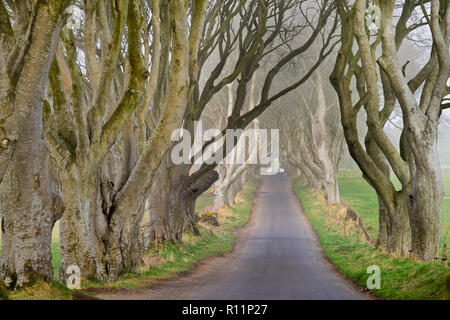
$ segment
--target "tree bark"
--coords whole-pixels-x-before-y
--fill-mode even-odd
[[[383,1],[380,5],[382,14],[381,23],[381,36],[383,47],[383,55],[377,60],[380,66],[389,78],[392,87],[402,109],[404,124],[404,132],[407,145],[406,149],[410,179],[409,210],[412,238],[412,245],[415,256],[424,261],[432,259],[439,244],[440,230],[440,213],[443,196],[443,188],[442,177],[437,149],[437,134],[441,109],[441,104],[448,79],[448,72],[450,64],[449,50],[450,34],[450,7],[441,1],[431,0],[430,15],[427,20],[433,37],[433,46],[428,64],[423,68],[425,75],[418,83],[424,83],[419,104],[414,94],[418,87],[414,87],[414,81],[407,82],[402,70],[393,33],[393,14],[395,6],[395,1]],[[360,1],[359,7],[364,10],[365,4]],[[416,77],[421,78],[422,70]],[[360,9],[361,21],[363,14]]]
[[[411,242],[411,231],[409,223],[408,206],[408,193],[404,191],[400,191],[394,196],[395,200],[387,205],[383,200],[379,198],[379,232],[376,247],[385,252],[401,256],[407,256],[408,254]]]
[[[218,185],[217,184],[214,188],[214,197],[213,210],[216,211],[218,210],[226,205],[225,200],[225,192],[224,188]]]
[[[47,281],[51,281],[52,275],[51,236],[56,214],[57,196],[53,194],[50,184],[48,154],[42,135],[42,112],[39,105],[35,105],[29,116],[22,125],[21,133],[15,151],[0,188],[2,228],[2,245],[0,267],[0,275],[10,287],[20,287],[39,277]]]
[[[331,149],[327,144],[327,135],[326,120],[326,114],[327,108],[322,79],[319,71],[317,74],[317,88],[316,86],[318,102],[317,105],[318,108],[316,118],[317,116],[317,125],[312,126],[313,136],[317,136],[317,155],[323,171],[323,181],[327,204],[339,204],[341,201],[340,197],[336,170],[337,166],[332,161],[330,155]]]
[[[436,249],[439,245],[440,237],[440,216],[441,208],[444,192],[441,169],[437,151],[437,131],[435,127],[429,128],[420,134],[420,138],[416,136],[414,144],[409,143],[409,149],[413,155],[413,160],[409,161],[411,176],[411,190],[409,196],[409,204],[410,220],[412,236],[412,246],[414,254],[420,259],[426,261],[430,261],[435,257]]]
[[[68,267],[73,265],[79,267],[83,278],[88,279],[106,280],[106,272],[103,258],[104,254],[104,250],[102,241],[105,235],[106,217],[103,213],[102,206],[103,201],[100,186],[100,180],[99,175],[92,175],[85,180],[77,175],[62,177],[61,182],[63,186],[63,199],[66,206],[66,210],[60,222],[60,241],[61,251],[60,274],[60,280],[64,282],[68,275],[66,273]]]
[[[168,203],[170,188],[170,182],[167,169],[166,161],[164,161],[159,169],[158,173],[152,186],[150,194],[150,221],[149,225],[150,241],[155,241],[160,243],[167,240],[171,240],[171,236],[168,209]]]
[[[330,79],[338,94],[341,113],[341,118],[347,144],[352,158],[356,161],[368,183],[376,190],[379,201],[379,230],[377,246],[386,252],[404,256],[408,253],[411,237],[408,215],[409,175],[407,163],[403,156],[398,152],[383,130],[383,128],[395,105],[395,99],[391,86],[382,73],[382,81],[384,92],[385,104],[380,112],[378,82],[377,77],[376,64],[372,54],[377,42],[370,44],[364,20],[365,2],[358,0],[350,12],[346,12],[342,4],[337,4],[342,24],[342,45],[336,60],[335,67]],[[366,109],[368,131],[365,141],[365,150],[359,140],[357,124],[357,116],[362,107]],[[358,60],[345,60],[351,56],[355,36],[360,50],[362,66],[357,66]],[[356,85],[360,100],[355,106],[352,101],[351,79],[354,75],[356,79]],[[402,190],[397,192],[390,178],[390,167],[402,183]],[[345,68],[349,67],[347,75]]]
[[[400,191],[391,190],[392,194],[389,199],[383,199],[384,194],[377,192],[379,217],[379,224],[378,237],[376,247],[386,252],[404,256],[408,255],[409,248],[411,244],[411,232],[409,220],[408,201],[408,187]],[[373,160],[379,169],[386,177],[390,177],[390,168],[385,157],[377,145],[369,131],[366,136],[365,141],[366,149],[368,154]],[[369,179],[367,183],[371,184]]]
[[[0,61],[1,77],[0,93],[8,92],[8,97],[0,96],[1,118],[1,134],[2,149],[0,153],[0,188],[2,228],[2,249],[0,263],[0,275],[10,287],[20,287],[39,277],[47,281],[52,280],[51,251],[51,237],[53,225],[63,209],[58,196],[53,192],[51,183],[48,154],[43,138],[42,117],[43,103],[50,67],[56,50],[56,46],[63,22],[63,12],[68,5],[68,1],[56,2],[37,2],[28,18],[28,13],[17,9],[18,14],[26,16],[30,23],[23,38],[18,39],[10,54],[7,69],[3,68],[5,61]],[[17,25],[26,29],[26,25],[16,21]],[[4,60],[5,56],[0,55],[0,59]],[[2,87],[7,84],[7,88]]]

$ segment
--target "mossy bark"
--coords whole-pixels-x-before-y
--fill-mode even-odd
[[[2,77],[9,77],[8,90],[10,94],[7,99],[0,99],[1,110],[9,112],[1,115],[2,149],[0,153],[0,190],[2,226],[2,249],[0,263],[0,278],[4,279],[8,287],[19,287],[28,284],[38,277],[50,282],[52,278],[51,236],[54,223],[62,210],[58,197],[52,189],[49,165],[49,157],[43,137],[42,112],[49,72],[55,53],[63,22],[63,13],[70,1],[39,1],[30,13],[23,8],[18,8],[18,15],[25,19],[16,22],[24,30],[28,29],[23,38],[18,39],[10,54],[11,58],[8,62],[7,73],[3,72]]]
[[[55,220],[55,209],[54,196],[50,183],[48,153],[42,135],[41,111],[37,104],[27,120],[23,123],[21,133],[13,156],[0,188],[0,194],[2,226],[2,245],[0,265],[0,275],[9,287],[20,287],[30,282],[37,276],[41,277],[48,282],[52,279],[51,250],[51,240],[52,230]]]

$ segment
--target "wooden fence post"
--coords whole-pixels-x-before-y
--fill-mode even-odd
[[[436,249],[436,253],[435,255],[434,262],[439,263],[439,244]]]
[[[445,242],[443,249],[443,253],[442,262],[445,268],[446,267],[448,266],[447,248],[447,244]]]

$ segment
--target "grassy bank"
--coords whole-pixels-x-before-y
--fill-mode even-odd
[[[306,215],[318,233],[321,245],[325,253],[342,273],[362,286],[366,286],[366,282],[370,274],[367,273],[367,267],[374,265],[379,266],[381,271],[381,289],[372,291],[379,296],[392,299],[450,299],[450,269],[436,264],[428,263],[411,262],[407,259],[391,257],[378,251],[373,247],[359,238],[355,232],[345,237],[339,224],[331,222],[331,218],[322,196],[313,193],[311,189],[301,181],[297,181],[294,188],[295,193],[301,201]],[[363,185],[351,185],[340,177],[341,189],[347,202],[353,206],[363,219],[373,237],[377,233],[377,223],[375,218],[377,207],[373,202],[368,192],[362,189]],[[353,200],[349,201],[350,195]]]
[[[155,280],[172,278],[194,267],[197,262],[206,258],[229,252],[233,249],[235,238],[232,229],[241,227],[248,221],[253,204],[252,200],[257,187],[257,183],[250,183],[245,186],[243,191],[237,196],[235,205],[221,210],[218,217],[220,225],[216,227],[201,223],[199,225],[201,236],[195,236],[188,230],[183,237],[184,241],[183,245],[169,243],[165,243],[149,250],[143,255],[144,264],[137,270],[123,274],[116,283],[106,283],[87,281],[82,283],[82,293],[89,294],[100,288],[112,288],[116,287],[136,289],[145,286],[151,285]],[[71,292],[55,280],[51,285],[39,282],[27,289],[9,293],[9,299],[71,299]],[[54,272],[58,274],[59,262],[59,244],[57,235],[55,232],[52,248]],[[200,200],[196,209],[200,211],[205,210],[213,203],[209,197]]]

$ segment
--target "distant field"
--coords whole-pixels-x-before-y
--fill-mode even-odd
[[[339,173],[338,180],[342,199],[357,211],[363,220],[371,236],[376,239],[378,232],[378,203],[375,191],[362,177],[360,172],[356,170],[352,171],[342,171]],[[441,246],[445,240],[448,244],[450,240],[450,168],[445,167],[443,170],[444,186],[446,193],[443,201],[441,214]],[[394,180],[394,184],[398,187],[400,182]]]

